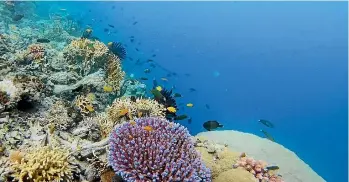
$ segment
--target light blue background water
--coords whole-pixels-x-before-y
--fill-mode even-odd
[[[128,55],[134,59],[147,60],[152,54],[157,53],[156,61],[166,68],[179,74],[177,78],[168,78],[171,82],[162,84],[169,88],[174,84],[184,96],[179,103],[193,102],[195,107],[179,111],[190,115],[194,119],[190,126],[186,121],[182,122],[194,134],[203,131],[202,122],[213,118],[224,124],[224,128],[250,132],[262,136],[259,130],[264,127],[257,122],[258,118],[265,118],[274,122],[276,128],[268,130],[278,142],[295,152],[328,182],[347,182],[348,166],[347,126],[348,116],[347,94],[348,84],[347,74],[348,44],[348,7],[347,2],[170,2],[155,2],[149,3],[131,2],[106,2],[92,3],[65,2],[59,3],[48,2],[39,4],[39,11],[43,14],[47,13],[47,8],[53,4],[66,9],[87,24],[93,23],[94,34],[105,42],[120,41],[128,45]],[[128,73],[134,73],[137,77],[144,76],[143,70],[148,67],[134,66],[134,62],[127,60],[123,63]],[[117,26],[118,34],[107,35],[102,31],[110,24]],[[159,78],[167,74],[163,71],[152,70],[152,76]],[[136,36],[136,42],[140,41],[141,45],[130,44],[128,36]],[[188,93],[190,87],[197,88],[198,92]],[[219,71],[221,76],[215,77],[214,71]],[[206,109],[204,104],[210,104],[211,110]],[[133,51],[137,46],[142,52]],[[185,73],[191,73],[191,77],[184,76]],[[138,21],[138,25],[132,25],[133,21]],[[110,8],[114,5],[115,9]]]

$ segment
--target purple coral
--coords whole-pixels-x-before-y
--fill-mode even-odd
[[[126,181],[133,181],[137,182],[146,181],[164,181],[207,182],[211,182],[211,172],[202,162],[199,154],[195,149],[189,133],[187,129],[177,123],[170,122],[164,119],[148,117],[149,118],[141,118],[137,120],[126,123],[121,126],[114,129],[110,136],[109,142],[110,146],[108,159],[109,163],[117,173],[121,175]]]

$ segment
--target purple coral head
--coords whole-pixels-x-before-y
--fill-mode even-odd
[[[193,142],[187,129],[179,124],[170,122],[164,119],[158,118],[147,117],[138,119],[134,122],[129,122],[115,128],[110,135],[109,142],[109,146],[108,163],[113,167],[114,171],[123,177],[127,181],[133,181],[137,182],[146,181],[164,181],[203,182],[211,182],[211,172],[202,162],[200,154],[195,150]]]

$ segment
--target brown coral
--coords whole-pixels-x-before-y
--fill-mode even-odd
[[[45,56],[45,49],[42,45],[38,44],[31,44],[33,45],[29,45],[27,49],[27,56],[31,58],[33,59],[31,60],[41,61]]]
[[[91,102],[87,97],[79,95],[79,96],[76,97],[75,102],[75,106],[77,107],[81,114],[85,115],[89,115],[90,113],[94,112],[94,108]]]
[[[51,148],[47,146],[45,147],[41,147],[33,150],[27,153],[20,163],[15,163],[10,166],[14,171],[13,177],[20,182],[27,181],[33,182],[36,181],[49,181],[53,182],[68,181],[73,181],[73,172],[75,171],[75,167],[71,164],[68,157],[69,155],[67,151],[59,148]]]

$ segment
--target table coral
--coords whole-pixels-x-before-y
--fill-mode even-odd
[[[63,180],[68,182],[73,180],[73,173],[76,172],[74,166],[70,162],[68,156],[68,152],[59,148],[41,147],[31,151],[26,154],[20,163],[15,163],[11,164],[11,168],[15,171],[13,175],[18,182],[29,181],[44,181],[59,182]]]
[[[109,143],[110,147],[109,152],[109,163],[117,174],[119,174],[127,181],[183,181],[188,182],[199,181],[203,182],[211,181],[211,175],[210,170],[202,163],[200,154],[195,149],[188,130],[184,127],[177,123],[170,122],[164,119],[158,118],[145,118],[136,119],[136,122],[128,122],[117,128],[111,133]]]

